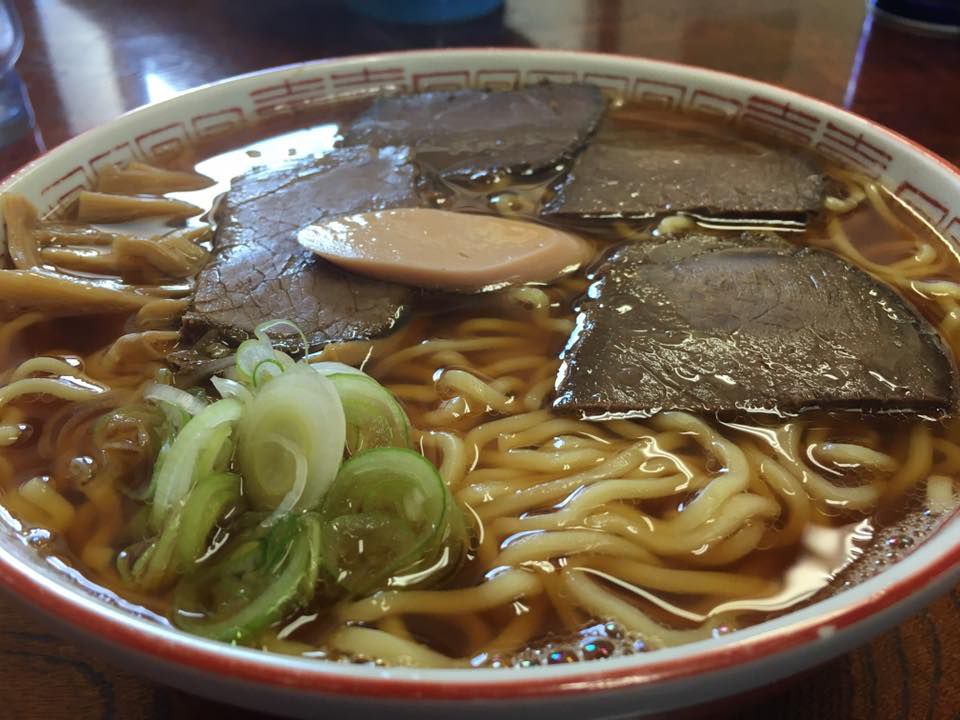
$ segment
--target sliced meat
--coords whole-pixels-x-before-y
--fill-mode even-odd
[[[298,324],[313,348],[329,342],[366,338],[389,332],[406,311],[412,291],[399,285],[363,278],[342,270],[301,247],[295,237],[298,228],[325,218],[365,211],[418,205],[415,171],[404,152],[393,147],[376,150],[360,147],[338,150],[317,160],[295,162],[283,167],[254,171],[236,179],[218,211],[220,220],[214,239],[214,257],[199,275],[193,303],[183,320],[184,339],[190,341],[214,329],[218,338],[232,345],[250,336],[259,323],[280,317]]]
[[[566,180],[546,209],[544,214],[590,218],[644,218],[666,213],[688,212],[717,217],[783,218],[800,220],[821,209],[828,185],[826,177],[805,157],[751,143],[702,144],[681,139],[662,138],[657,144],[642,148],[593,143],[577,158]]]
[[[956,397],[956,367],[937,332],[894,291],[830,252],[792,246],[775,237],[748,234],[731,240],[693,234],[656,243],[637,243],[616,251],[598,271],[598,278],[579,310],[578,327],[564,352],[554,406],[594,416],[610,413],[652,414],[661,410],[676,409],[710,413],[792,411],[810,408],[943,412],[953,409]]]
[[[597,126],[606,106],[601,93],[596,86],[545,84],[512,91],[461,90],[449,92],[429,92],[413,95],[380,97],[354,122],[345,135],[344,144],[400,145],[412,147],[417,161],[445,176],[470,176],[502,170],[537,172],[569,156],[580,148]]]

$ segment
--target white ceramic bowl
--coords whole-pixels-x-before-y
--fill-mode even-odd
[[[116,599],[94,593],[78,575],[69,576],[27,547],[8,526],[0,527],[0,583],[84,643],[99,647],[127,667],[190,691],[273,712],[307,717],[340,711],[425,716],[479,717],[494,713],[500,718],[550,712],[554,717],[638,716],[707,702],[776,681],[849,650],[909,616],[960,580],[960,520],[956,515],[906,558],[868,581],[817,604],[725,637],[615,660],[517,670],[437,670],[385,669],[291,658],[210,642],[137,618]],[[4,181],[0,190],[20,192],[46,211],[92,183],[100,168],[129,159],[150,159],[198,139],[229,131],[265,115],[301,109],[383,86],[400,86],[412,90],[474,86],[505,88],[542,81],[595,83],[610,92],[666,108],[700,111],[769,131],[853,165],[884,183],[952,241],[960,244],[960,170],[896,133],[822,102],[766,84],[704,69],[632,58],[568,52],[493,49],[414,52],[356,57],[291,66],[222,81],[132,112],[63,145]]]

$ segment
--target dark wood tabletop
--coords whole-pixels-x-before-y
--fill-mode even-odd
[[[594,50],[686,62],[765,80],[838,104],[901,132],[960,165],[960,37],[919,34],[868,12],[861,0],[508,0],[499,12],[471,22],[438,26],[400,26],[365,19],[333,1],[303,0],[15,0],[25,26],[25,47],[17,66],[36,114],[36,131],[0,150],[0,172],[5,174],[44,150],[137,106],[193,86],[261,68],[324,57],[411,48],[494,45]],[[866,719],[960,718],[960,588],[876,641],[763,696],[724,712],[724,716],[749,719],[770,718]],[[0,597],[0,717],[20,720],[218,718],[241,720],[255,716],[144,680],[72,646],[13,601]]]

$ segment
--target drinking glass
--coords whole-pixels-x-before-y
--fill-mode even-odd
[[[0,147],[5,146],[22,137],[32,126],[32,115],[24,87],[14,68],[23,46],[23,32],[19,17],[10,0],[0,0]]]

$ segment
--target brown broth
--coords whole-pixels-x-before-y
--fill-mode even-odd
[[[674,629],[694,628],[713,616],[722,620],[711,632],[719,635],[828,595],[873,574],[931,533],[939,520],[927,507],[920,483],[904,496],[881,501],[877,509],[868,513],[817,507],[802,538],[780,547],[760,546],[743,557],[717,566],[717,571],[772,581],[777,591],[762,598],[732,598],[724,594],[670,592],[602,581],[602,585],[661,624]],[[548,377],[565,340],[564,334],[530,321],[530,311],[505,302],[502,294],[465,298],[459,304],[424,295],[410,322],[385,341],[329,349],[324,356],[358,362],[399,396],[415,428],[465,433],[499,414],[465,406],[437,425],[438,404],[452,397],[428,397],[435,380],[448,371],[466,368],[490,384],[502,380],[502,394],[519,399]],[[90,423],[52,454],[41,452],[37,442],[64,405],[36,398],[14,403],[21,422],[31,426],[30,437],[1,451],[0,501],[27,527],[43,527],[45,518],[16,496],[19,485],[41,475],[77,508],[72,524],[62,532],[25,535],[43,552],[57,555],[98,583],[159,614],[166,614],[170,594],[143,595],[124,585],[109,562],[87,563],[94,535],[116,555],[131,541],[126,528],[139,505],[107,487],[98,497],[85,491],[84,464],[74,458],[96,458]],[[489,666],[543,664],[647,650],[643,640],[616,624],[572,610],[568,613],[542,595],[530,600],[465,615],[413,614],[402,619],[410,636],[439,652]],[[283,118],[197,146],[163,164],[175,169],[192,167],[218,181],[211,189],[173,195],[211,210],[233,177],[255,166],[328,151],[335,145],[339,124],[363,108],[365,100],[322,108],[315,114]],[[882,192],[898,224],[892,224],[866,201],[846,217],[829,214],[849,233],[853,248],[870,262],[887,265],[912,258],[920,241],[932,248],[931,279],[960,283],[960,264],[947,243]],[[738,420],[761,429],[796,421],[806,423],[804,455],[816,457],[815,438],[870,445],[904,464],[912,450],[906,436],[919,426],[948,448],[960,440],[957,423],[927,419],[813,412],[794,418]],[[4,373],[29,356],[48,355],[85,360],[133,325],[128,316],[43,320],[17,336],[14,344],[4,348],[1,369]],[[531,217],[550,191],[556,176],[552,174],[516,183],[508,176],[487,177],[469,186],[447,186],[436,197],[450,197],[443,206],[462,211]],[[698,118],[671,115],[627,105],[613,111],[600,135],[623,144],[645,142],[665,128],[719,144],[745,142],[742,132]],[[290,632],[267,631],[261,644],[278,651],[361,660],[325,647],[333,626],[325,614],[330,608],[317,605],[291,619]],[[481,328],[490,317],[495,328],[523,322],[527,329],[504,347],[462,353],[442,350],[389,366],[393,354],[429,341],[497,335]],[[490,559],[515,533],[497,531],[494,524],[474,523],[474,532],[485,539],[446,587],[470,588],[491,574]],[[480,653],[484,638],[526,612],[537,613],[537,628],[518,647]],[[589,282],[582,272],[544,289],[552,302],[548,320],[570,320],[574,302]],[[582,227],[601,252],[613,243],[651,235],[655,221]],[[899,289],[935,326],[942,327],[952,308],[940,298],[907,282]],[[687,491],[651,500],[627,502],[627,506],[665,520],[676,516],[697,494]],[[669,451],[706,476],[716,469],[697,443],[688,437]],[[764,446],[758,434],[741,431],[727,418],[706,418],[711,427],[729,439]],[[826,223],[815,223],[804,231],[788,233],[793,242],[833,248]],[[818,468],[843,487],[879,482],[876,477],[823,464]],[[495,446],[467,448],[473,470],[497,469],[500,456]],[[698,570],[712,548],[669,557],[670,568]],[[933,452],[931,473],[957,477],[960,468],[943,449]],[[496,377],[483,371],[521,355],[541,359]],[[551,473],[517,469],[511,481],[517,488],[549,478]],[[427,457],[439,465],[443,455],[421,436],[420,446]],[[554,451],[590,436],[552,438]],[[548,561],[554,575],[570,562],[569,557]],[[956,355],[960,338],[951,330],[944,335]],[[144,224],[124,230],[149,235],[156,227]],[[615,433],[598,425],[597,433],[613,443]],[[552,501],[523,514],[546,512],[556,504]],[[842,179],[846,172],[828,165],[828,171]],[[149,367],[140,380],[148,380],[157,368]]]

